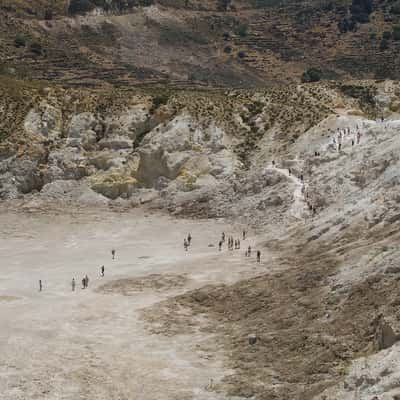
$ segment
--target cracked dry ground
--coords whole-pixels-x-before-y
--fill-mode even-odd
[[[396,271],[376,272],[364,280],[359,280],[351,285],[332,283],[343,264],[357,261],[357,254],[373,250],[378,255],[382,250],[382,245],[396,243],[400,237],[398,229],[392,225],[362,232],[359,226],[343,230],[334,243],[320,239],[307,239],[307,228],[299,228],[290,240],[269,242],[266,248],[272,255],[271,273],[239,282],[231,286],[223,285],[205,287],[165,301],[143,311],[143,316],[151,333],[172,336],[197,331],[212,334],[210,343],[195,346],[201,351],[225,353],[226,367],[233,373],[211,388],[217,392],[226,392],[231,396],[251,397],[255,399],[311,399],[342,378],[351,360],[375,352],[374,337],[379,312],[395,320],[400,321],[400,279],[395,278]],[[247,338],[251,334],[257,334],[257,344],[250,345]]]

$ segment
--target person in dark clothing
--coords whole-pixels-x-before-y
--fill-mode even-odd
[[[260,250],[257,250],[257,262],[260,262],[261,257],[261,253]]]
[[[101,268],[101,276],[104,277],[105,273],[105,269],[104,264]]]
[[[191,242],[192,238],[190,233],[189,232],[187,239],[189,247],[191,244]]]
[[[115,253],[116,253],[115,249],[113,249],[111,250],[112,256],[113,261],[115,258]]]
[[[42,281],[43,280],[39,280],[39,292],[41,292],[43,288]]]

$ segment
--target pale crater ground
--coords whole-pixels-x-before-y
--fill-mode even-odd
[[[267,256],[263,254],[263,263],[257,264],[254,258],[244,258],[244,248],[250,244],[256,249],[256,238],[252,236],[242,244],[242,250],[218,252],[218,243],[222,230],[239,238],[242,227],[231,228],[223,221],[199,221],[175,220],[166,216],[150,214],[138,210],[123,214],[105,212],[56,215],[25,215],[6,212],[0,214],[0,355],[0,392],[3,400],[36,399],[74,399],[119,400],[139,398],[143,400],[184,399],[225,399],[225,395],[212,392],[213,385],[232,372],[224,368],[224,355],[204,350],[213,339],[204,332],[170,337],[150,334],[141,318],[141,310],[169,297],[209,284],[230,283],[267,272]],[[194,241],[188,253],[183,250],[183,239],[190,231]],[[88,290],[81,290],[81,279],[87,273],[90,279]],[[38,292],[38,279],[43,279],[44,291]],[[105,277],[101,279],[99,272],[101,265],[105,265]],[[75,293],[71,289],[71,281],[74,276],[77,283]],[[111,260],[111,248],[116,248],[116,261]]]

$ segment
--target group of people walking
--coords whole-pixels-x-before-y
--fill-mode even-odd
[[[89,278],[87,274],[82,278],[81,282],[82,284],[82,289],[84,289],[88,288],[89,284]],[[76,282],[75,278],[72,278],[71,285],[72,292],[76,290]],[[100,276],[103,277],[105,276],[105,267],[103,264],[100,269]],[[43,292],[43,282],[40,278],[39,283],[39,292]],[[113,250],[111,250],[112,258],[114,261],[116,252],[113,248]]]

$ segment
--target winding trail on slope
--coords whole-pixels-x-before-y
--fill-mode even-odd
[[[292,216],[298,219],[303,220],[305,216],[305,208],[306,210],[305,204],[306,205],[302,191],[303,184],[300,179],[293,175],[289,173],[288,169],[284,169],[275,167],[269,167],[265,169],[271,171],[276,171],[285,176],[295,184],[295,188],[293,192],[293,196],[294,200],[291,208],[291,212]],[[308,185],[304,184],[306,191]]]

